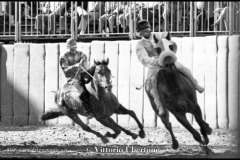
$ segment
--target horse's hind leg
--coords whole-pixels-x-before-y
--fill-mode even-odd
[[[136,122],[139,128],[140,128],[139,135],[142,139],[143,138],[145,137],[145,133],[143,125],[141,123],[137,117],[134,111],[130,110],[127,109],[120,104],[120,106],[117,111],[114,112],[117,114],[127,114],[131,116]]]
[[[191,133],[196,141],[198,141],[201,145],[205,145],[204,144],[200,135],[191,125],[187,119],[185,113],[176,113],[174,114],[178,121]]]
[[[121,132],[121,129],[115,125],[110,121],[109,120],[107,116],[107,118],[105,117],[95,117],[96,119],[97,120],[102,124],[107,127],[111,128],[111,129],[116,133],[112,134],[109,132],[108,132],[104,135],[107,137],[111,137],[115,139]]]
[[[164,115],[160,116],[160,115],[158,116],[162,119],[161,120],[170,133],[172,138],[172,147],[173,149],[177,149],[179,146],[178,142],[173,133],[172,128],[171,122],[169,120],[169,112],[166,108],[165,111],[166,111]]]
[[[74,111],[69,111],[68,109],[67,116],[73,120],[76,124],[80,125],[82,129],[88,132],[90,132],[94,134],[98,137],[102,139],[101,140],[104,142],[102,143],[108,143],[109,141],[107,138],[98,132],[91,129],[91,128],[81,121],[82,120],[78,117],[77,113],[72,112]]]

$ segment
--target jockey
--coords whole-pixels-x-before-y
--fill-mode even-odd
[[[67,79],[68,84],[72,83],[73,81],[77,79],[78,83],[76,83],[77,87],[76,87],[81,95],[79,97],[81,101],[82,99],[83,105],[88,113],[90,113],[90,111],[89,94],[86,89],[83,82],[88,83],[84,78],[84,82],[82,77],[87,78],[81,73],[84,73],[83,69],[81,69],[79,68],[80,64],[84,69],[87,69],[88,68],[87,57],[83,52],[75,50],[77,49],[77,44],[75,39],[71,38],[68,38],[66,42],[68,51],[63,55],[60,58],[60,65]],[[80,69],[80,75],[79,73],[77,77],[75,77],[78,69]],[[80,85],[81,87],[77,86]],[[84,90],[79,90],[82,89]]]
[[[153,36],[159,39],[164,37],[164,34],[160,32],[158,33],[152,33],[151,31],[151,27],[148,21],[144,20],[140,20],[142,21],[139,21],[137,26],[137,30],[142,38],[141,39],[137,44],[136,47],[136,54],[139,60],[143,65],[149,69],[148,72],[147,79],[149,79],[147,85],[145,86],[150,88],[149,89],[150,93],[154,99],[154,102],[158,110],[157,113],[160,115],[164,115],[165,111],[160,100],[157,87],[157,74],[160,68],[158,61],[158,57],[159,55],[157,52],[156,44],[154,44]],[[192,81],[194,85],[196,90],[201,93],[204,91],[204,88],[199,85],[198,84],[197,80],[194,79],[189,69],[188,69],[176,60],[175,64],[179,71],[183,73],[185,75]]]

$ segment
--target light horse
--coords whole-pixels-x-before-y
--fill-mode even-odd
[[[66,84],[56,93],[55,101],[58,105],[58,109],[48,111],[48,112],[41,116],[41,120],[44,121],[55,118],[59,116],[63,116],[65,115],[72,119],[76,124],[80,125],[83,130],[90,132],[94,134],[101,139],[103,143],[109,142],[108,137],[116,138],[120,133],[122,131],[129,135],[135,140],[138,136],[137,134],[133,133],[117,124],[110,116],[115,113],[118,114],[127,114],[131,116],[136,122],[139,128],[140,128],[139,135],[142,139],[146,136],[142,125],[138,119],[134,111],[126,109],[123,105],[120,104],[115,96],[111,91],[112,87],[111,80],[111,72],[108,66],[109,60],[108,58],[101,61],[94,61],[94,66],[88,70],[84,70],[86,75],[88,75],[91,79],[89,83],[81,86],[87,88],[89,95],[89,99],[91,107],[91,113],[87,112],[82,104],[82,102],[79,98],[80,94],[73,83],[72,85]],[[102,124],[107,127],[111,128],[115,133],[106,132],[106,134],[104,135],[92,129],[87,125],[79,118],[78,114],[85,116],[89,119],[94,118]],[[83,91],[83,88],[79,89]],[[62,95],[62,101],[60,98]]]
[[[172,41],[169,32],[166,37],[159,40],[154,38],[156,44],[156,48],[155,48],[160,55],[158,61],[160,65],[161,63],[161,68],[158,73],[158,92],[161,101],[166,111],[162,116],[158,115],[165,126],[169,131],[171,135],[172,139],[172,148],[176,150],[179,146],[178,142],[174,135],[172,130],[172,126],[169,120],[169,110],[173,114],[180,123],[192,134],[194,139],[200,144],[207,153],[210,151],[207,146],[209,142],[208,135],[212,134],[212,130],[209,126],[209,124],[204,121],[202,117],[202,113],[197,101],[196,91],[193,83],[184,75],[177,70],[175,63],[177,59],[175,53],[177,49],[176,44]],[[193,114],[196,120],[200,127],[200,131],[203,136],[203,141],[200,135],[192,126],[188,121],[186,117],[186,113],[190,113]],[[157,109],[155,105],[154,100],[150,93],[148,89],[149,88],[146,84],[145,89],[149,98],[154,111],[158,114]]]

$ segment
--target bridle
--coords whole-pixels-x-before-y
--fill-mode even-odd
[[[85,69],[80,65],[81,69],[89,75],[97,84],[104,88],[110,87],[112,84],[108,84],[97,79],[93,76]],[[114,78],[112,75],[110,76]],[[110,81],[110,83],[111,83],[111,82]]]

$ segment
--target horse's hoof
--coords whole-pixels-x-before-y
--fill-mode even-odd
[[[209,141],[208,137],[203,137],[203,141],[206,146],[209,142]]]
[[[111,137],[113,135],[109,132],[106,132],[104,136],[107,137]]]
[[[131,135],[133,137],[131,138],[135,140],[138,136],[138,135],[134,133]]]
[[[101,139],[104,144],[105,144],[109,142],[108,138],[104,137],[102,138]]]
[[[146,136],[144,131],[142,130],[140,131],[139,132],[139,137],[141,138],[145,138],[145,136]]]
[[[179,145],[177,140],[175,141],[173,141],[172,145],[172,149],[176,149],[174,150],[178,149]]]
[[[112,138],[115,139],[117,138],[119,134],[113,134]]]
[[[202,145],[203,152],[204,152],[208,155],[212,153],[213,153],[212,150],[205,145],[203,147]]]

